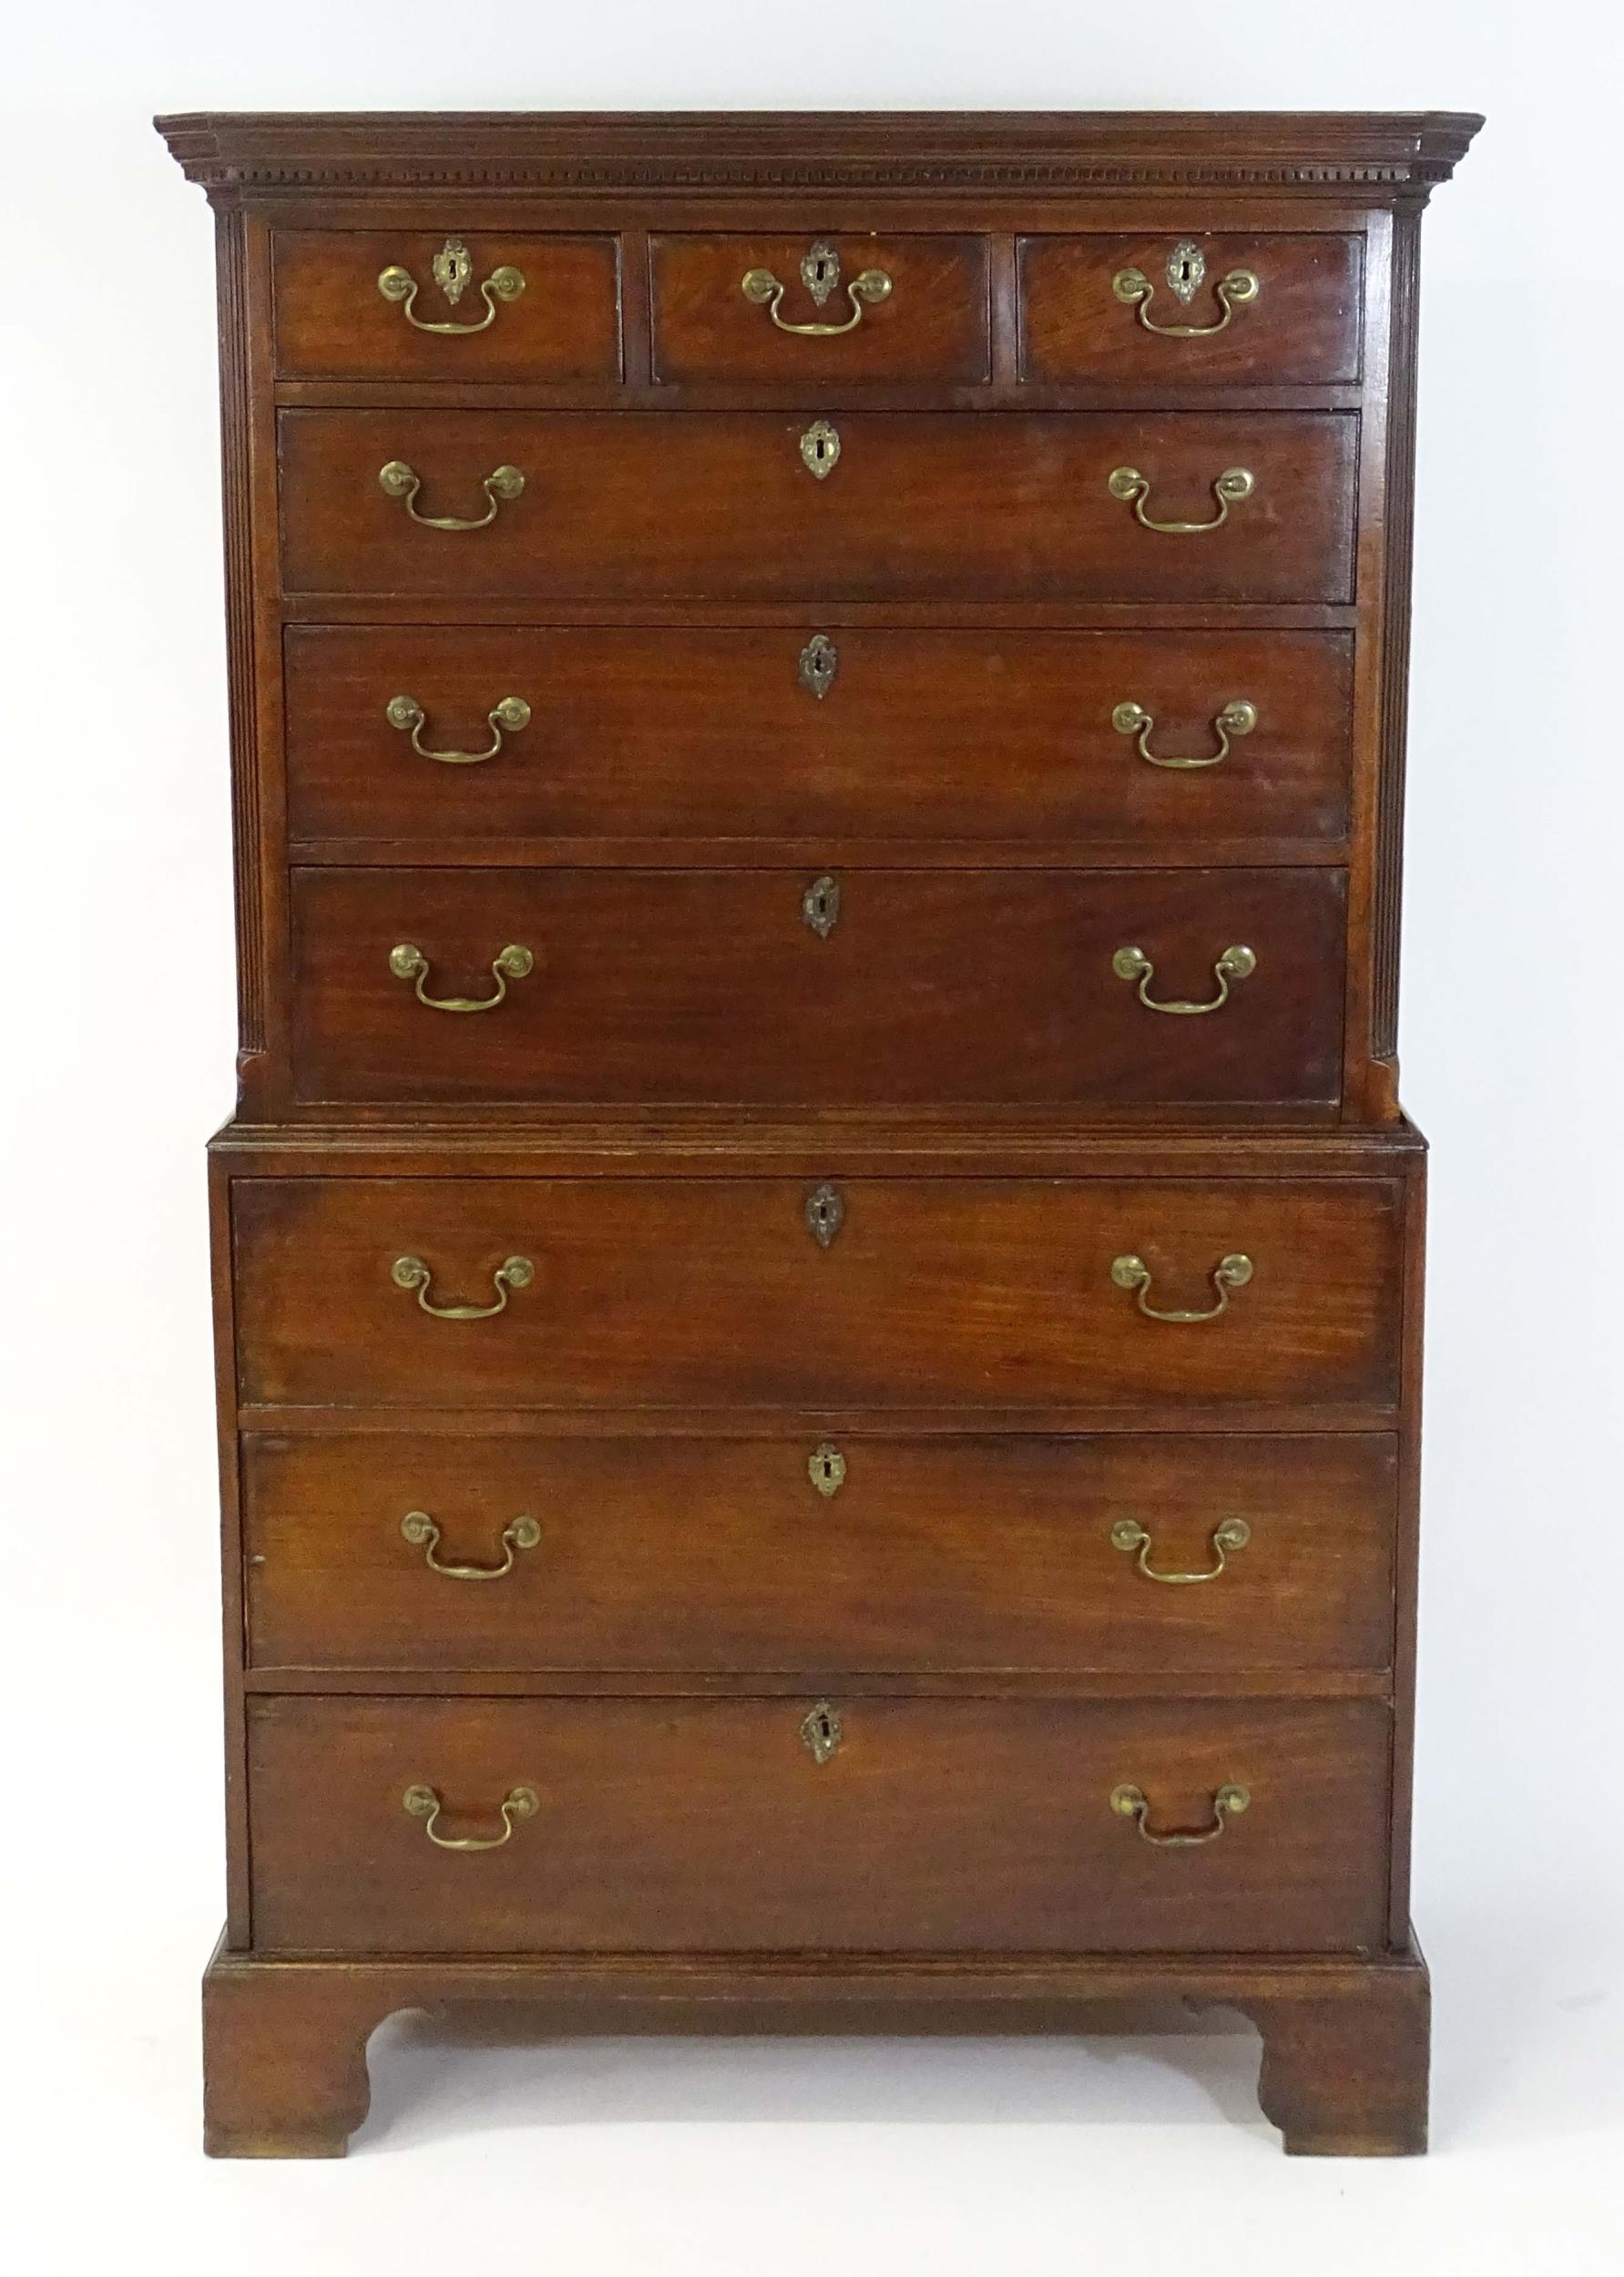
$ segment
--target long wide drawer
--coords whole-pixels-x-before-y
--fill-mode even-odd
[[[1380,1943],[1386,1874],[1388,1712],[1375,1701],[1256,1703],[963,1700],[424,1700],[266,1696],[250,1701],[249,1727],[254,1944],[260,1949],[402,1952],[794,1950],[1345,1951]],[[1207,1843],[1165,1847],[1146,1835],[1211,1831]],[[1125,1787],[1143,1798],[1137,1815],[1111,1800]],[[453,1852],[435,1841],[495,1843],[501,1846]]]
[[[419,853],[464,842],[540,838],[1046,842],[1077,839],[1094,848],[1154,846],[1165,861],[1212,861],[1214,845],[1344,840],[1347,829],[1352,653],[1347,635],[1306,633],[1100,633],[819,628],[291,628],[286,637],[289,828],[294,841],[388,842]]]
[[[1346,414],[537,414],[415,410],[283,412],[280,416],[283,581],[290,592],[605,598],[1068,599],[1347,602],[1352,597],[1355,418]]]
[[[1075,1407],[1171,1410],[1268,1402],[1388,1411],[1398,1397],[1403,1190],[1395,1179],[863,1179],[818,1185],[775,1178],[240,1178],[232,1184],[239,1384],[245,1403],[504,1406]]]
[[[1333,1101],[1341,1087],[1345,889],[1340,870],[1050,872],[696,870],[308,868],[293,874],[293,1046],[297,1092],[304,1100],[853,1103],[1072,1100],[1112,1104]],[[1205,1017],[1167,1009],[1204,1006]]]
[[[257,1669],[789,1672],[1014,1669],[1134,1673],[1381,1669],[1390,1663],[1396,1442],[1386,1435],[1098,1436],[542,1438],[247,1433],[241,1443],[249,1659]]]

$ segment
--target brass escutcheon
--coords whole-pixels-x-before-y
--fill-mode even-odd
[[[822,481],[832,473],[841,454],[842,444],[838,431],[829,420],[820,418],[812,423],[800,437],[800,453],[804,465],[816,480]]]
[[[815,1448],[807,1460],[807,1472],[812,1486],[825,1498],[832,1497],[843,1485],[847,1473],[847,1459],[833,1443],[824,1442]]]
[[[801,651],[798,660],[798,676],[800,682],[816,699],[821,699],[825,697],[833,684],[838,668],[838,655],[834,643],[825,635],[818,632],[810,638]]]
[[[843,1225],[845,1210],[843,1200],[838,1189],[832,1183],[823,1182],[807,1196],[804,1207],[805,1222],[820,1247],[826,1249],[832,1244]]]
[[[839,1748],[843,1736],[841,1721],[832,1703],[825,1700],[818,1702],[806,1715],[800,1727],[800,1735],[819,1766],[826,1763]]]
[[[841,887],[834,876],[824,874],[809,885],[802,896],[802,914],[806,926],[821,940],[828,940],[840,918],[842,897]]]

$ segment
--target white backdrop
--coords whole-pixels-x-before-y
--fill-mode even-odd
[[[0,76],[0,583],[6,1212],[0,1248],[5,1640],[9,2076],[30,2146],[23,2186],[0,2197],[19,2272],[166,2271],[416,2271],[545,2257],[558,2269],[742,2277],[1067,2271],[1120,2252],[1139,2271],[1281,2272],[1614,2270],[1624,2207],[1623,1841],[1619,1375],[1624,1371],[1624,1243],[1616,1168],[1623,977],[1614,864],[1624,810],[1617,694],[1623,484],[1608,448],[1620,377],[1618,12],[1574,0],[1371,0],[1337,13],[1293,0],[1097,7],[1088,0],[600,1],[567,8],[487,0],[287,0],[250,12],[200,0],[38,1],[6,30]],[[206,2166],[197,2149],[195,1980],[220,1918],[214,1493],[201,1142],[229,1108],[234,1048],[209,213],[149,131],[151,112],[201,107],[1479,107],[1490,125],[1426,219],[1403,1053],[1404,1098],[1435,1143],[1415,1914],[1437,1992],[1436,2153],[1425,2165],[1287,2164],[1254,2118],[1245,2039],[1150,2047],[468,2047],[448,2061],[423,2028],[389,2027],[374,2050],[375,2115],[344,2168]]]

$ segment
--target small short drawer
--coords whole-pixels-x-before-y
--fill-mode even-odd
[[[357,231],[278,231],[273,241],[276,362],[281,377],[468,382],[615,383],[621,377],[618,243],[613,238],[469,230],[465,236],[417,230]]]
[[[1184,386],[1325,384],[1356,383],[1361,370],[1362,239],[1352,235],[1079,235],[1027,237],[1018,244],[1022,378],[1037,383],[1177,384]]]
[[[246,1433],[242,1439],[245,1579],[250,1664],[262,1670],[662,1671],[1106,1671],[1150,1679],[1219,1671],[1380,1669],[1391,1664],[1396,1441],[1386,1435],[899,1437],[863,1434],[641,1438]]]
[[[1341,1088],[1346,881],[1341,869],[1051,871],[1047,870],[589,869],[310,867],[293,873],[293,1062],[301,1099],[465,1103],[542,1100],[807,1105],[1054,1101],[1180,1107],[1278,1101],[1329,1107]]]
[[[828,233],[818,237],[657,235],[650,244],[654,373],[660,382],[739,381],[793,390],[865,380],[977,383],[989,377],[987,263],[984,240],[971,236],[879,236]]]
[[[1301,1424],[1394,1410],[1399,1381],[1403,1236],[1401,1182],[1384,1178],[858,1179],[736,1177],[238,1178],[232,1188],[239,1387],[245,1404],[512,1408],[1050,1409],[1180,1419],[1186,1429],[1264,1404],[1303,1409]]]
[[[802,628],[291,627],[285,637],[289,827],[294,842],[390,842],[405,859],[476,840],[509,846],[515,839],[885,842],[896,853],[913,842],[1074,842],[1091,863],[1111,851],[1152,848],[1163,861],[1211,863],[1287,841],[1337,845],[1347,832],[1353,644],[1346,634],[822,628],[812,618]]]
[[[1352,597],[1356,419],[1349,413],[1029,414],[818,412],[814,401],[792,413],[283,410],[279,422],[283,576],[289,592],[480,599],[832,600],[1347,602]]]
[[[249,1703],[249,1767],[254,1940],[260,1950],[394,1953],[622,1951],[1348,1952],[1381,1943],[1386,1876],[1389,1714],[1380,1703],[872,1698],[831,1687],[812,1697],[492,1700],[261,1696]]]

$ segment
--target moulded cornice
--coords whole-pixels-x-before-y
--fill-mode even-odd
[[[1440,113],[649,113],[383,114],[208,113],[158,117],[155,123],[183,170],[218,202],[362,191],[460,189],[494,193],[781,190],[1065,192],[1186,187],[1418,198],[1450,175],[1483,121],[1476,115]]]

